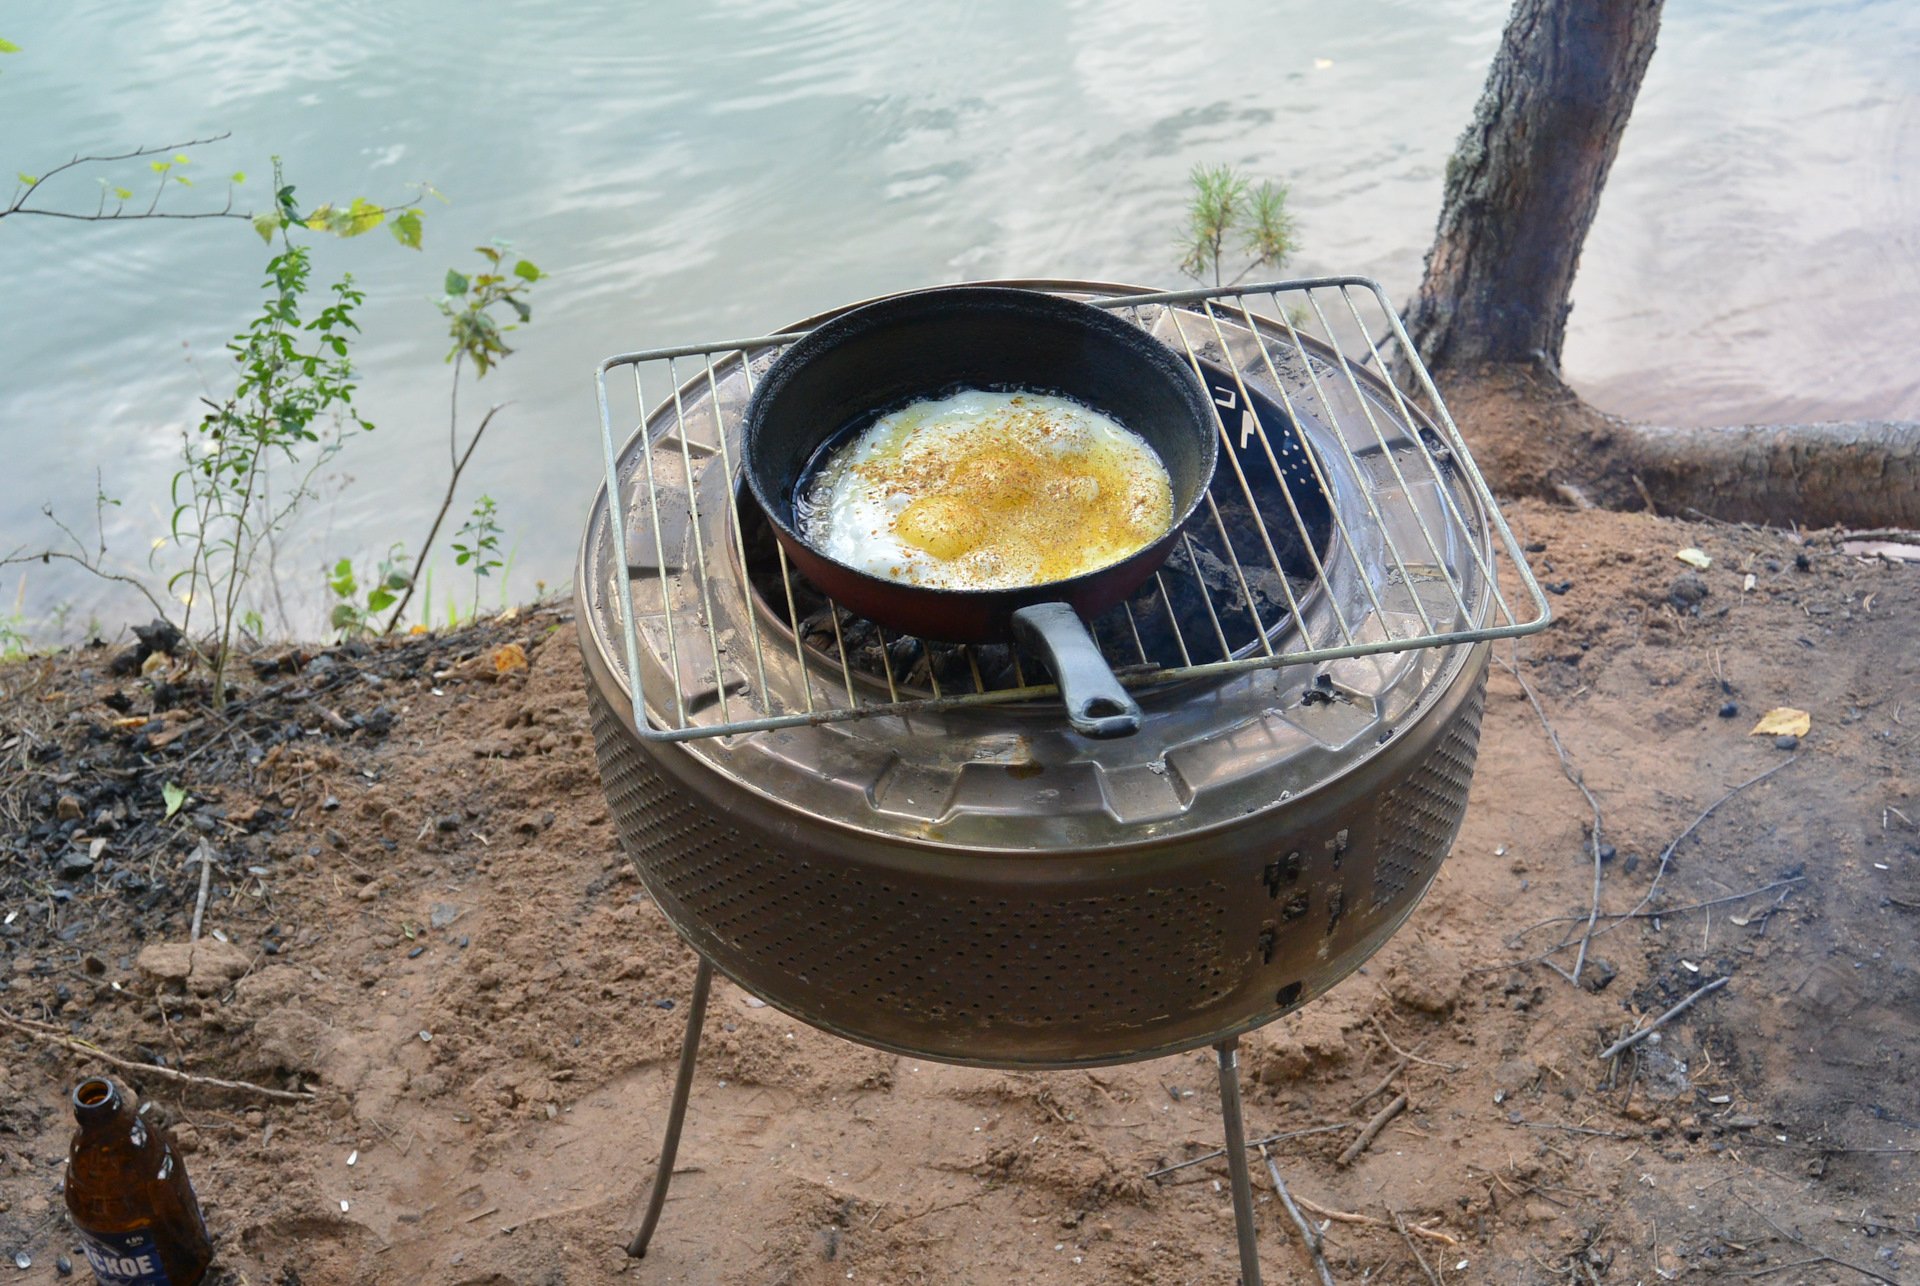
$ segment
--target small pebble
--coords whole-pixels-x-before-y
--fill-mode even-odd
[[[1739,710],[1738,703],[1729,700],[1719,708],[1719,717],[1726,719],[1737,717]]]
[[[1782,734],[1775,737],[1774,742],[1775,747],[1781,750],[1790,751],[1797,749],[1800,743],[1799,737],[1791,734]]]
[[[66,1254],[60,1254],[56,1260],[56,1272],[63,1277],[72,1275],[73,1265],[71,1260]]]
[[[672,1010],[675,1006],[675,1001],[669,998],[664,998],[654,1001],[655,1007],[664,1010]]]
[[[412,959],[416,958],[423,954],[426,948],[423,944],[422,946],[417,946],[408,952],[407,958]]]
[[[33,1261],[31,1256],[25,1250],[15,1252],[13,1259],[14,1264],[17,1269],[24,1270],[31,1268]]]

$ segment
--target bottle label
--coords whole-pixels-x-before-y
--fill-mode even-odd
[[[124,1234],[80,1233],[84,1252],[99,1282],[104,1286],[171,1286],[170,1280],[161,1262],[152,1232],[142,1231]]]

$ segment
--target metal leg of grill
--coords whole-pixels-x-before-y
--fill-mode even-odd
[[[689,1098],[712,977],[712,965],[701,955],[689,1006],[680,1061],[656,1172],[641,1227],[626,1246],[626,1254],[636,1259],[644,1257],[664,1207]]]
[[[1241,1274],[1241,1286],[1263,1286],[1259,1264],[1249,1168],[1246,1152],[1244,1127],[1238,1075],[1238,1037],[1233,1037],[1216,1045],[1226,1152],[1229,1165]]]

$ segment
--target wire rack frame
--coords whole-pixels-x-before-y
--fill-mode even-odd
[[[1106,648],[1122,684],[1137,688],[1345,658],[1459,645],[1537,632],[1552,619],[1545,596],[1381,285],[1367,278],[1338,276],[1175,292],[1098,294],[1075,283],[1039,283],[1130,316],[1184,356],[1203,383],[1213,369],[1221,465],[1255,516],[1256,549],[1237,549],[1212,491],[1179,544],[1196,568],[1195,530],[1226,563],[1230,602],[1202,587],[1202,610],[1183,622],[1163,571],[1147,583],[1164,605],[1180,664],[1155,663],[1130,604],[1122,614],[1139,659],[1131,663],[1123,642]],[[930,666],[920,694],[894,671],[892,639],[879,635],[885,692],[861,693],[842,628],[842,613],[829,603],[834,649],[825,655],[805,641],[784,552],[778,554],[786,629],[764,631],[754,611],[745,611],[744,659],[717,623],[715,585],[750,583],[730,426],[722,416],[722,386],[739,377],[750,397],[756,374],[809,330],[645,350],[608,357],[595,370],[604,464],[609,566],[623,570],[615,604],[635,730],[646,741],[679,741],[1055,697],[1058,689],[1022,672],[1015,653],[1011,680],[989,681],[971,649],[961,649],[970,682],[946,691]],[[608,378],[624,369],[633,379],[638,463],[630,474],[653,555],[650,567],[634,567]],[[665,691],[649,691],[641,658],[633,586],[656,576]],[[716,465],[726,472],[720,537],[701,513],[699,476]],[[1328,530],[1316,541],[1287,468],[1328,499]],[[1344,578],[1368,612],[1358,621],[1331,588],[1340,568],[1372,563],[1377,570]],[[688,404],[711,407],[713,441],[696,443],[688,431]],[[1275,621],[1261,619],[1255,581],[1277,588],[1286,611]],[[1222,618],[1234,612],[1253,618],[1252,642],[1234,646]],[[642,370],[663,364],[670,393],[649,404]],[[685,551],[667,548],[670,511],[683,495]],[[1279,432],[1251,413],[1256,391],[1282,410]],[[1504,556],[1516,574],[1520,611],[1503,591],[1495,564]],[[1278,482],[1279,506],[1258,499],[1262,462]],[[768,676],[790,660],[799,679],[784,695]],[[1301,590],[1302,569],[1283,566],[1282,545],[1302,553],[1312,572]],[[683,663],[712,666],[712,684],[688,684]],[[1395,363],[1418,397],[1384,374]],[[691,600],[691,612],[675,611],[675,595]],[[1220,660],[1197,659],[1216,646]],[[1310,438],[1302,421],[1322,426]]]

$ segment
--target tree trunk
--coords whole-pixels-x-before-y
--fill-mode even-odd
[[[1478,105],[1448,164],[1442,211],[1421,284],[1406,317],[1408,330],[1430,368],[1523,362],[1558,369],[1577,261],[1655,45],[1664,0],[1517,0]]]
[[[1587,406],[1561,382],[1558,368],[1579,256],[1654,48],[1664,0],[1516,0],[1475,113],[1448,164],[1441,215],[1420,286],[1404,320],[1415,347],[1445,389],[1447,401],[1496,489],[1601,505],[1786,525],[1920,526],[1920,424],[1887,421],[1676,430],[1628,423]]]

